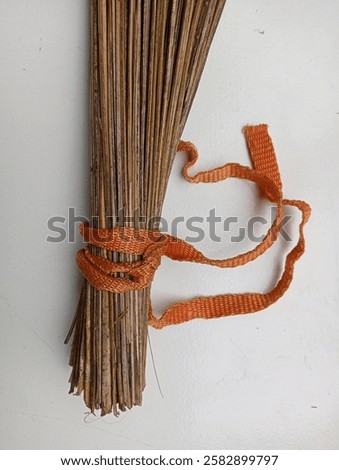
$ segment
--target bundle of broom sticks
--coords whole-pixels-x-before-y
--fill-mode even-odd
[[[117,225],[157,229],[156,220],[160,216],[173,160],[201,77],[211,43],[226,0],[90,0],[90,113],[91,135],[90,158],[90,225],[94,228],[111,228]],[[150,288],[120,293],[97,290],[85,280],[83,286],[76,314],[66,341],[73,335],[70,363],[72,367],[70,393],[83,394],[85,403],[91,411],[100,410],[102,415],[112,412],[117,416],[119,412],[142,404],[142,393],[145,387],[145,375]],[[133,255],[112,252],[92,247],[94,253],[115,262],[129,262],[140,259]]]

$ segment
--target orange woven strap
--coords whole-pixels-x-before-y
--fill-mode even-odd
[[[197,148],[191,142],[180,142],[178,151],[187,151],[188,160],[183,169],[183,175],[191,183],[204,183],[217,182],[233,177],[249,180],[257,184],[260,188],[263,195],[277,205],[276,217],[265,238],[252,250],[234,257],[221,260],[210,259],[184,240],[152,230],[136,229],[129,227],[116,227],[112,229],[94,229],[86,225],[81,225],[81,232],[85,240],[89,245],[109,251],[141,255],[143,260],[129,263],[116,263],[104,257],[94,255],[89,247],[80,250],[77,255],[77,264],[86,279],[98,290],[105,290],[118,293],[145,288],[151,283],[164,255],[176,261],[188,261],[220,267],[236,267],[253,260],[266,251],[277,238],[283,215],[283,205],[296,206],[302,213],[298,243],[287,256],[283,274],[274,289],[268,293],[227,294],[210,297],[201,297],[188,301],[177,303],[168,308],[160,319],[156,318],[150,305],[149,324],[156,328],[162,328],[166,326],[185,322],[195,318],[210,318],[255,312],[265,308],[278,300],[285,292],[292,281],[294,265],[303,253],[305,248],[303,228],[309,217],[311,209],[308,204],[302,201],[283,199],[281,180],[273,146],[267,130],[267,125],[247,126],[244,131],[254,168],[232,163],[207,171],[200,172],[191,177],[188,172],[198,159]]]

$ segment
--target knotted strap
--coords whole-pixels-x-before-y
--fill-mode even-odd
[[[105,258],[94,255],[88,247],[79,251],[77,255],[77,264],[86,279],[97,289],[119,293],[147,287],[151,283],[164,255],[176,261],[187,261],[211,265],[223,268],[240,266],[255,259],[267,250],[274,242],[278,235],[283,215],[283,205],[296,206],[302,213],[298,243],[287,256],[283,273],[275,288],[269,293],[228,294],[198,298],[188,301],[177,303],[168,308],[160,319],[156,318],[150,305],[149,318],[149,325],[159,329],[169,325],[182,323],[195,318],[211,318],[256,312],[267,307],[278,300],[288,288],[293,278],[294,264],[305,251],[303,228],[309,218],[311,210],[309,205],[303,201],[282,199],[282,185],[274,149],[265,124],[256,126],[246,126],[244,132],[254,169],[235,163],[230,163],[212,170],[200,172],[193,176],[189,175],[188,171],[196,162],[199,156],[196,148],[191,142],[180,142],[178,151],[187,151],[188,160],[183,169],[183,175],[190,183],[211,183],[234,177],[251,181],[259,186],[263,195],[276,205],[276,218],[264,239],[254,249],[234,257],[221,260],[210,259],[184,240],[152,230],[127,227],[116,227],[112,229],[95,229],[83,224],[81,230],[84,240],[90,245],[110,251],[141,255],[143,260],[129,263],[116,263]],[[115,277],[116,273],[123,273],[123,277]]]
[[[168,241],[167,236],[163,236],[157,231],[150,231],[142,229],[137,230],[129,227],[116,227],[112,230],[91,228],[83,223],[80,227],[80,231],[85,241],[89,244],[107,250],[123,253],[138,254],[144,258],[140,261],[125,263],[117,263],[102,257],[94,255],[88,247],[78,251],[77,256],[77,263],[80,270],[84,276],[96,289],[122,293],[127,291],[141,289],[146,287],[152,282],[155,272],[159,266],[161,261],[161,257],[166,254]],[[122,273],[128,277],[113,277],[112,275]]]

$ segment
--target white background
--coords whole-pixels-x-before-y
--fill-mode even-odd
[[[296,266],[295,279],[285,297],[266,311],[254,315],[209,321],[200,321],[149,333],[164,399],[160,394],[149,354],[144,405],[120,416],[84,420],[86,411],[81,398],[68,395],[69,347],[62,345],[79,295],[80,278],[73,259],[80,243],[46,243],[48,218],[56,215],[67,216],[67,207],[75,207],[78,214],[86,214],[88,127],[87,108],[88,0],[0,0],[0,178],[1,250],[0,335],[0,448],[12,449],[240,449],[253,448],[322,449],[339,448],[339,305],[338,288],[339,106],[339,4],[337,0],[228,0],[183,138],[195,141],[202,155],[198,167],[208,169],[228,161],[249,162],[241,129],[247,123],[267,122],[277,151],[286,197],[306,199],[314,210],[306,229],[307,253]],[[227,292],[268,291],[278,278],[284,257],[291,244],[280,243],[260,259],[234,271],[180,264],[164,260],[154,283],[152,296],[157,312],[179,299]],[[177,215],[205,217],[213,206],[221,216],[238,215],[245,217],[265,211],[255,187],[238,180],[203,186],[187,184],[180,173],[184,157],[176,157],[163,213],[169,220]],[[246,244],[214,243],[207,238],[197,246],[211,256],[225,257],[250,247]],[[293,216],[294,227],[300,218]]]

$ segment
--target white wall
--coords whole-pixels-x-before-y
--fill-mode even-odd
[[[81,398],[68,396],[68,348],[62,344],[76,305],[80,282],[73,258],[81,239],[75,244],[47,244],[47,218],[56,215],[67,216],[67,207],[75,207],[78,213],[86,211],[88,131],[87,108],[88,2],[84,0],[0,0],[0,108],[1,194],[0,201],[2,253],[0,307],[0,448],[18,449],[152,449],[339,448],[339,316],[338,277],[339,117],[339,4],[337,0],[228,0],[184,136],[197,144],[202,154],[199,169],[211,168],[227,161],[249,162],[241,129],[247,123],[268,122],[278,155],[286,197],[306,199],[313,207],[312,219],[306,229],[307,253],[296,266],[294,283],[284,298],[268,310],[251,316],[190,323],[150,333],[163,399],[159,392],[150,358],[143,406],[118,418],[108,417],[84,424],[85,410]],[[158,311],[175,301],[197,295],[270,289],[277,278],[288,246],[280,243],[268,254],[248,266],[228,271],[164,261],[154,283],[153,300]],[[205,216],[212,206],[222,215],[254,215],[260,210],[256,190],[245,183],[234,181],[201,187],[187,184],[180,175],[182,157],[176,158],[163,215]],[[218,258],[245,249],[245,245],[227,247],[207,239],[198,246]]]

